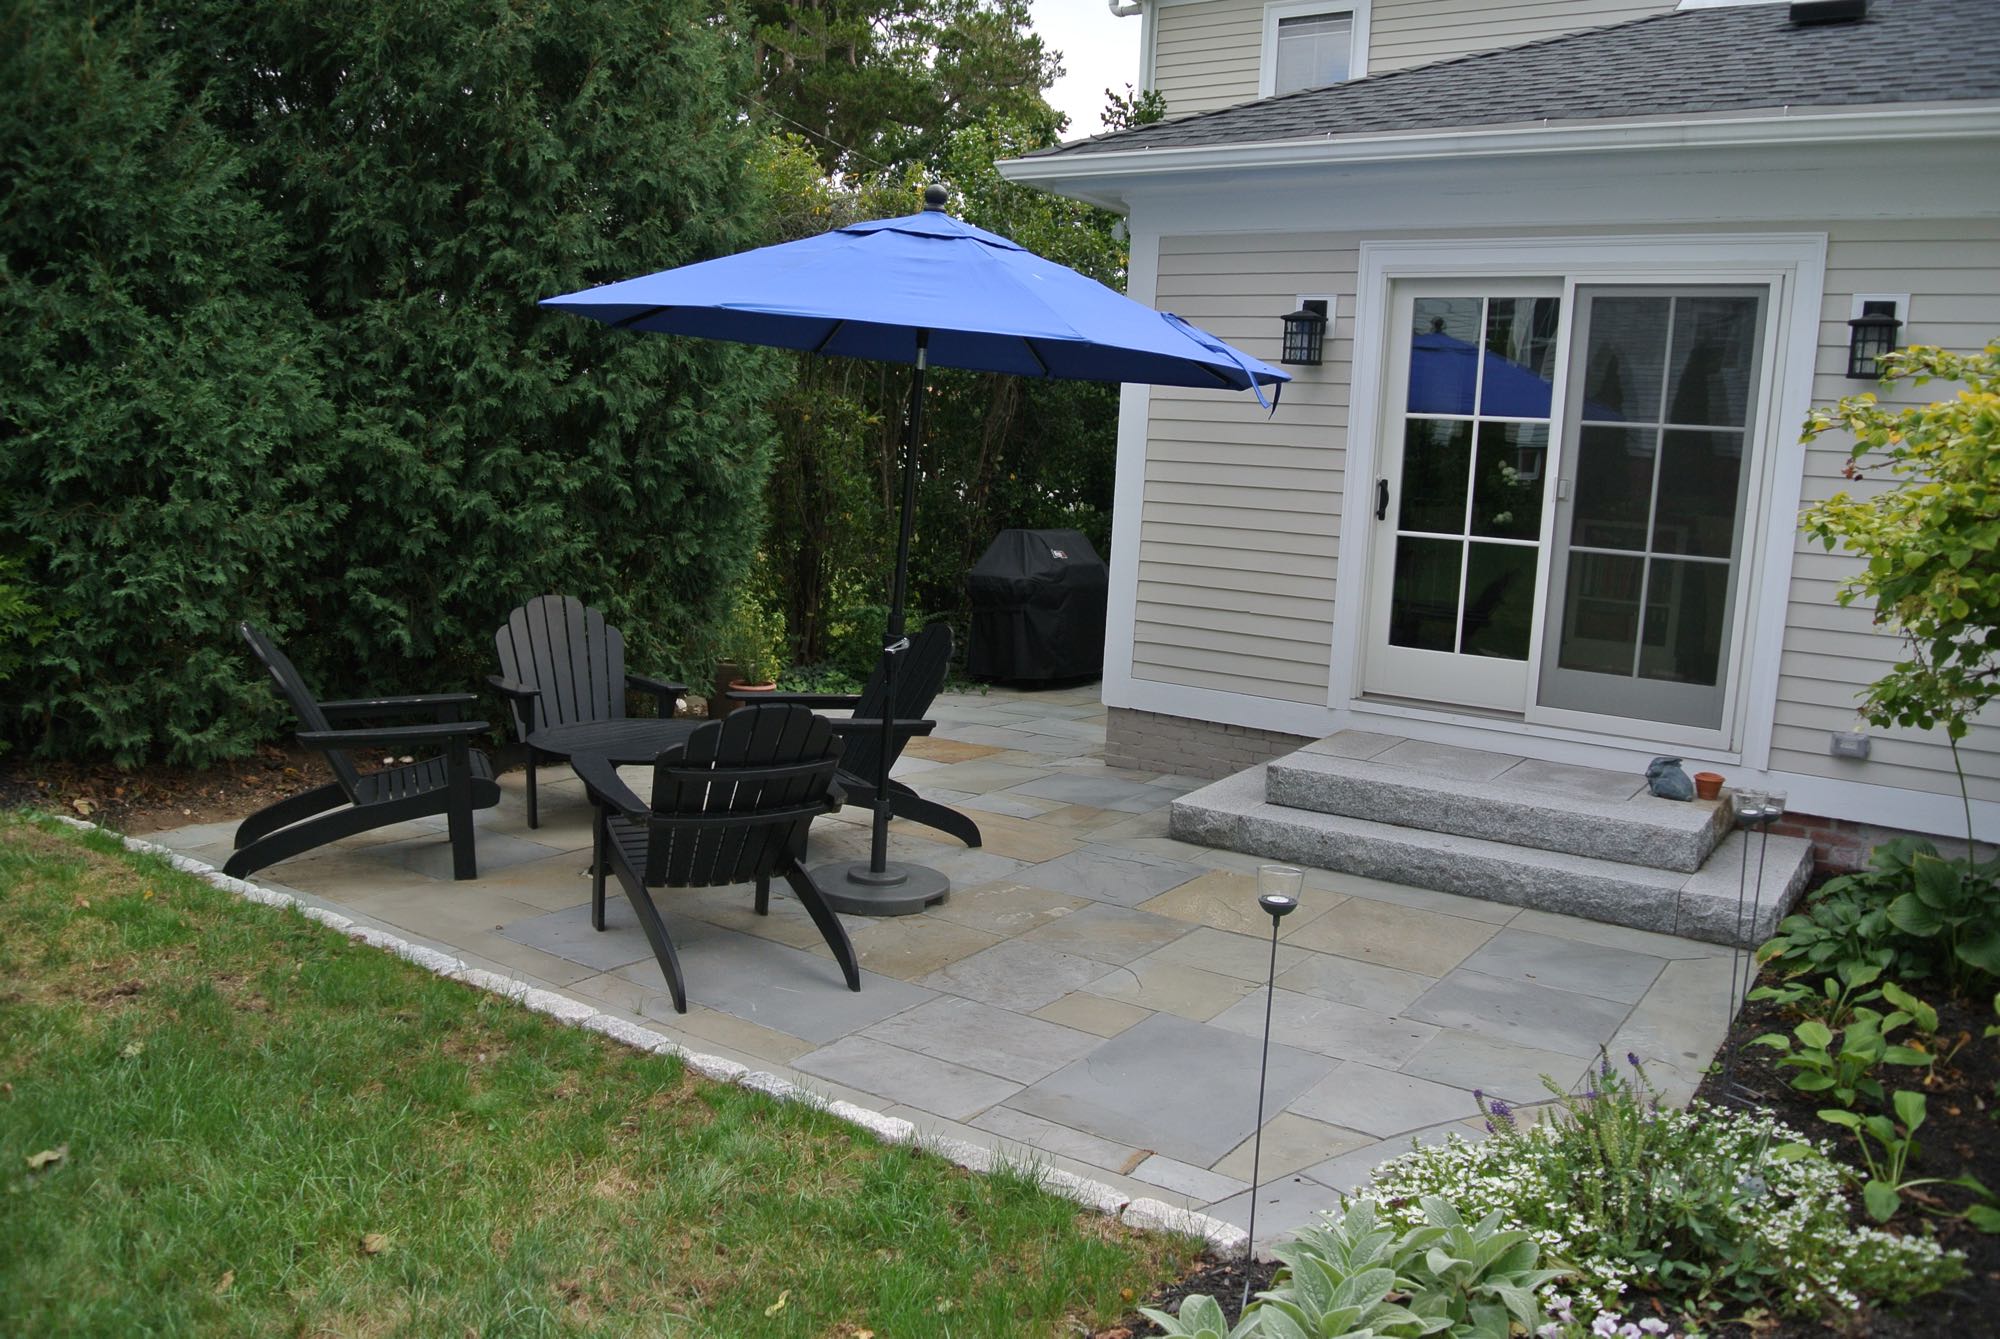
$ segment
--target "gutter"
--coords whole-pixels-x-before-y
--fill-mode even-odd
[[[1061,191],[1064,186],[1251,169],[1276,169],[1699,147],[1764,147],[2000,137],[2000,104],[1986,103],[1856,112],[1780,111],[1734,116],[1710,116],[1611,123],[1593,122],[1349,135],[1216,145],[1176,146],[1067,154],[1056,153],[997,161],[996,170],[1008,181]]]

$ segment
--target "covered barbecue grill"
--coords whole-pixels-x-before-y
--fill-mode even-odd
[[[967,575],[972,615],[967,668],[974,677],[1010,680],[1047,680],[1097,676],[1102,668],[1109,570],[1080,531],[1009,529],[1001,532]]]

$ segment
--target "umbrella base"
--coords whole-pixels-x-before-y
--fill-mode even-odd
[[[871,871],[869,860],[828,863],[810,871],[826,901],[835,911],[864,916],[898,916],[915,914],[946,898],[951,887],[948,876],[930,867],[889,861],[880,875]]]

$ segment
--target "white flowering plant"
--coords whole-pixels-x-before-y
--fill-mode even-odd
[[[1561,1104],[1542,1122],[1526,1123],[1505,1102],[1480,1096],[1493,1136],[1480,1144],[1452,1135],[1381,1165],[1359,1197],[1377,1203],[1386,1224],[1421,1224],[1427,1197],[1441,1197],[1468,1218],[1499,1212],[1502,1225],[1524,1231],[1541,1246],[1545,1263],[1567,1268],[1567,1277],[1540,1290],[1551,1319],[1535,1332],[1547,1336],[1618,1336],[1630,1339],[1667,1330],[1658,1318],[1626,1320],[1638,1308],[1700,1322],[1728,1309],[1753,1307],[1801,1315],[1852,1311],[1866,1300],[1896,1304],[1934,1290],[1962,1275],[1962,1256],[1942,1251],[1934,1240],[1851,1225],[1845,1193],[1854,1175],[1831,1158],[1829,1145],[1800,1136],[1768,1114],[1723,1110],[1700,1103],[1685,1111],[1665,1108],[1633,1055],[1622,1068],[1602,1060],[1579,1094],[1549,1086]]]

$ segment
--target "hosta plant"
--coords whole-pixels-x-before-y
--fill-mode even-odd
[[[1885,1014],[1867,1007],[1856,1007],[1844,1027],[1836,1030],[1811,1017],[1794,1027],[1792,1037],[1770,1032],[1754,1039],[1753,1044],[1771,1047],[1783,1052],[1777,1064],[1797,1071],[1787,1082],[1799,1092],[1827,1095],[1850,1109],[1862,1096],[1878,1102],[1884,1099],[1883,1085],[1873,1072],[1878,1065],[1927,1066],[1933,1062],[1933,1055],[1889,1039],[1890,1035],[1914,1020],[1911,1011],[1899,1008]],[[1924,1009],[1930,1009],[1898,990],[1899,996]],[[1936,1027],[1935,1011],[1928,1011],[1932,1033]]]

